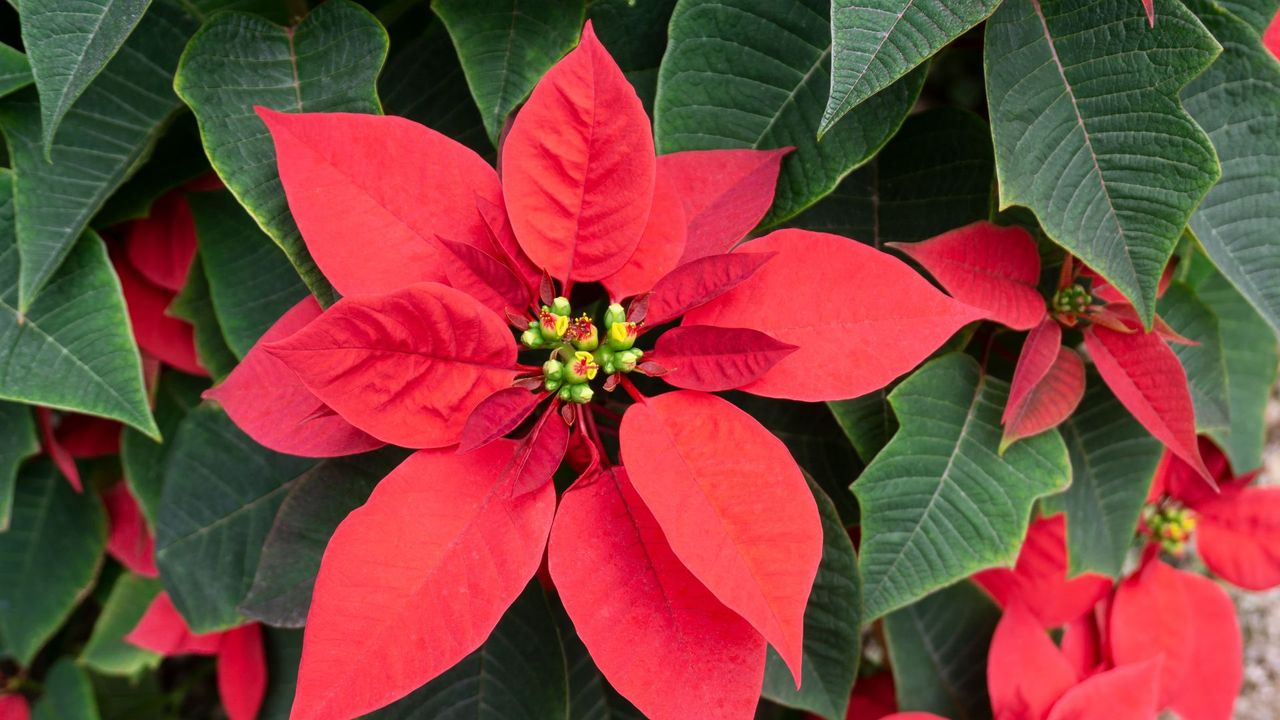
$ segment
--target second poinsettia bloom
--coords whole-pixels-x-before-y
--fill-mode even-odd
[[[648,118],[636,94],[587,24],[579,45],[544,75],[515,119],[501,149],[501,176],[472,150],[402,118],[346,114],[291,114],[258,110],[275,141],[279,170],[293,216],[317,265],[344,298],[326,310],[306,299],[278,321],[224,383],[210,392],[244,431],[276,451],[311,456],[345,455],[388,443],[415,449],[336,530],[323,558],[307,623],[293,718],[350,718],[389,704],[440,674],[480,646],[547,557],[550,576],[578,634],[608,681],[650,717],[750,718],[758,701],[769,644],[800,683],[805,609],[822,553],[822,527],[809,485],[785,446],[750,415],[712,392],[735,389],[769,397],[816,401],[857,397],[904,375],[981,312],[940,292],[901,261],[852,239],[788,229],[739,245],[769,209],[784,149],[687,152],[656,157]],[[580,477],[559,499],[551,479],[568,453]],[[656,395],[633,374],[658,376],[678,390]],[[618,436],[619,456],[611,458],[601,433]]]

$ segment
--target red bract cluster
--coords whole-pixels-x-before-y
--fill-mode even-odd
[[[702,151],[656,156],[648,119],[631,86],[587,25],[580,44],[546,74],[516,117],[501,148],[501,175],[474,153],[428,128],[391,116],[258,112],[271,132],[288,203],[314,260],[343,298],[325,311],[308,299],[280,318],[225,382],[209,392],[247,434],[276,451],[311,456],[346,455],[388,443],[416,449],[336,531],[325,552],[308,617],[293,718],[348,718],[386,705],[442,673],[480,645],[547,556],[550,577],[581,639],[609,681],[650,717],[750,718],[761,688],[767,642],[776,648],[799,683],[804,611],[823,548],[818,512],[803,475],[783,444],[747,413],[708,392],[735,389],[770,397],[817,401],[850,398],[878,389],[914,367],[981,311],[945,296],[895,257],[837,236],[789,229],[738,245],[769,209],[783,150]],[[681,390],[649,396],[628,375],[659,375]],[[558,501],[552,477],[564,458],[579,477]],[[617,435],[620,458],[611,461],[601,435]],[[605,311],[602,316],[573,315],[570,302]]]

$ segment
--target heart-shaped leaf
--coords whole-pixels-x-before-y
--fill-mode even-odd
[[[695,325],[685,325],[667,331],[660,336],[654,350],[656,361],[668,369],[662,378],[672,385],[686,389],[713,392],[735,389],[755,381],[797,348],[756,330]]]

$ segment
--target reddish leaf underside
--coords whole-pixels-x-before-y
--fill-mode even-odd
[[[267,668],[261,628],[256,622],[227,631],[222,635],[217,658],[217,682],[222,703],[229,720],[255,720],[265,696],[267,685]]]
[[[130,222],[125,237],[125,254],[132,267],[148,281],[172,293],[177,293],[184,287],[197,246],[194,218],[182,191],[173,191],[159,198],[152,204],[150,216]]]
[[[570,429],[555,406],[550,406],[541,416],[525,438],[520,441],[512,458],[502,470],[502,482],[510,482],[513,494],[517,496],[538,491],[551,484],[554,474],[568,450]]]
[[[1143,662],[1118,667],[1094,676],[1067,691],[1058,701],[1048,716],[1048,720],[1115,720],[1119,718],[1154,719],[1159,708],[1156,698],[1160,662],[1156,659]]]
[[[343,295],[386,292],[421,281],[444,281],[444,264],[453,260],[435,241],[437,235],[479,246],[487,243],[487,228],[476,205],[476,195],[498,203],[501,192],[496,171],[473,151],[428,128],[400,117],[345,113],[283,113],[257,108],[275,143],[278,169],[291,211],[313,259],[335,288]]]
[[[107,513],[109,528],[107,543],[107,552],[129,570],[139,575],[154,578],[158,576],[158,570],[155,563],[154,542],[138,504],[130,492],[126,482],[118,482],[101,493]]]
[[[722,602],[743,617],[777,649],[799,685],[802,657],[804,612],[822,551],[822,534],[816,506],[801,472],[784,445],[748,414],[716,396],[694,391],[675,391],[629,407],[620,426],[621,454],[635,489],[655,517],[676,556]]]
[[[773,257],[773,253],[731,253],[702,257],[682,264],[656,282],[646,300],[645,323],[651,327],[671,321],[727,292],[751,276]]]
[[[345,297],[297,333],[263,347],[293,370],[311,392],[353,425],[383,441],[411,448],[440,447],[457,443],[468,415],[480,402],[498,390],[509,387],[515,375],[516,346],[504,320],[461,291],[434,283],[421,283],[386,294]]]
[[[1046,317],[1046,302],[1037,289],[1040,272],[1040,258],[1035,242],[1027,231],[1018,226],[1000,227],[986,221],[979,221],[921,242],[890,244],[919,263],[957,300],[985,311],[987,318],[1017,330],[1030,330]]]
[[[1019,600],[1007,606],[992,638],[987,665],[988,688],[995,717],[1025,720],[1043,720],[1060,697],[1079,681],[1074,669],[1046,632],[1037,617]]]
[[[1006,421],[1000,446],[1002,450],[1017,440],[1035,435],[1056,427],[1070,417],[1083,399],[1086,383],[1084,362],[1072,348],[1059,348],[1056,357],[1043,377],[1023,396],[1017,406],[1007,406],[1007,410],[1012,410]]]
[[[136,626],[125,638],[127,642],[167,657],[185,654],[213,655],[217,654],[223,633],[193,634],[185,621],[176,609],[166,592],[161,592],[153,600]]]
[[[1231,717],[1235,700],[1239,696],[1243,680],[1242,640],[1234,604],[1225,591],[1210,579],[1187,572],[1176,571],[1179,577],[1189,604],[1193,610],[1194,622],[1191,653],[1193,665],[1186,682],[1178,688],[1175,696],[1167,705],[1183,720],[1218,720]]]
[[[757,225],[772,205],[781,161],[793,148],[781,148],[772,150],[705,150],[680,152],[659,156],[658,161],[659,172],[670,179],[683,203],[687,223],[688,235],[686,246],[680,260],[681,265],[706,256],[727,252]]]
[[[321,315],[320,305],[309,295],[288,311],[268,330],[222,383],[206,392],[203,397],[215,400],[221,405],[238,427],[260,444],[278,452],[309,457],[343,456],[375,449],[383,445],[381,441],[356,428],[317,398],[285,363],[265,350],[264,346],[290,337]]]
[[[1280,586],[1280,487],[1256,487],[1225,495],[1220,499],[1208,501],[1197,506],[1198,523],[1194,534],[1197,550],[1202,560],[1213,572],[1234,585],[1248,590],[1261,591]]]
[[[631,256],[644,232],[654,192],[656,162],[649,120],[631,84],[596,37],[589,21],[584,28],[580,43],[544,75],[516,117],[502,148],[503,194],[512,229],[524,250],[536,264],[561,280],[597,281],[617,271]]]
[[[1160,658],[1158,707],[1166,707],[1180,694],[1199,663],[1194,651],[1196,615],[1200,610],[1193,606],[1180,572],[1155,559],[1120,584],[1115,595],[1110,618],[1110,646],[1113,659],[1117,666]]]
[[[207,372],[200,364],[195,351],[193,327],[184,321],[168,314],[168,308],[176,296],[170,291],[152,284],[136,272],[128,263],[117,259],[114,264],[128,312],[134,335],[141,350],[154,356],[164,363],[189,374],[207,376]]]
[[[436,239],[450,256],[444,267],[448,282],[451,286],[472,296],[501,317],[505,317],[507,311],[521,312],[529,305],[531,298],[529,289],[513,270],[501,261],[477,247],[441,237]]]
[[[982,313],[939,292],[901,260],[866,245],[839,236],[787,228],[741,245],[734,253],[778,253],[764,267],[730,291],[686,315],[685,323],[757,329],[800,348],[743,390],[763,396],[808,401],[849,399],[883,387],[918,365],[965,324],[980,319]]]
[[[535,393],[520,387],[510,387],[498,391],[481,401],[469,415],[461,433],[458,452],[467,453],[509,433],[518,427],[533,411],[536,406],[546,397],[546,393]]]
[[[323,557],[306,626],[297,693],[291,717],[295,720],[345,720],[384,706],[426,683],[479,647],[539,567],[554,511],[556,493],[549,483],[533,494],[515,495],[509,478],[497,481],[516,448],[513,441],[501,440],[462,456],[451,448],[418,451],[380,482],[366,504],[349,515],[333,535]]]
[[[1111,580],[1089,572],[1068,581],[1068,555],[1064,514],[1039,519],[1031,524],[1015,565],[1013,569],[996,568],[976,573],[973,578],[1005,608],[1021,603],[1047,628],[1060,626],[1085,614],[1111,589]]]
[[[1143,426],[1172,452],[1190,465],[1211,485],[1215,482],[1203,463],[1198,447],[1193,406],[1185,372],[1178,358],[1158,334],[1139,330],[1124,333],[1092,324],[1084,332],[1085,345],[1099,373],[1118,399]]]
[[[601,280],[613,300],[629,297],[650,290],[658,280],[677,267],[686,245],[686,220],[681,199],[676,193],[673,185],[659,163],[650,214],[640,240],[628,261],[619,270]]]
[[[735,389],[756,380],[785,357],[796,350],[795,346],[779,341],[757,330],[694,325],[673,328],[663,333],[656,343],[652,360],[663,366],[667,372],[662,375],[664,380],[674,386],[685,389],[713,392]]]
[[[734,720],[751,716],[757,703],[764,672],[765,641],[747,622],[726,607],[691,574],[671,550],[658,523],[631,486],[623,468],[616,467],[581,479],[564,494],[557,512],[548,550],[549,569],[567,612],[594,661],[611,684],[648,717],[660,720],[691,718]]]
[[[1062,344],[1062,330],[1057,321],[1050,317],[1046,317],[1029,332],[1020,351],[1011,384],[1008,400],[1000,420],[1006,426],[1034,388],[1050,370],[1057,358]]]
[[[543,274],[542,270],[535,265],[520,246],[511,228],[501,195],[493,202],[477,194],[476,205],[487,227],[489,246],[492,255],[501,259],[511,267],[530,289],[537,288]]]

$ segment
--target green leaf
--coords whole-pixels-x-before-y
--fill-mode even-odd
[[[1048,431],[1012,446],[1001,456],[997,451],[1001,436],[1000,418],[1007,400],[1008,383],[984,374],[975,359],[955,352],[930,361],[894,389],[888,399],[902,426],[853,486],[862,510],[861,570],[864,582],[865,616],[871,620],[984,568],[1014,563],[1026,530],[1034,499],[1066,487],[1072,474],[1065,445],[1056,431]]]
[[[291,215],[277,169],[274,148],[267,129],[254,112],[255,105],[288,112],[381,112],[374,83],[388,51],[387,33],[369,12],[347,0],[331,0],[313,10],[295,29],[278,26],[256,16],[232,12],[216,15],[192,38],[178,68],[173,87],[196,115],[208,156],[221,179],[267,234],[282,248],[309,287],[323,301],[333,300],[333,291],[312,261]]]
[[[595,664],[588,651],[572,628],[571,622],[564,616],[562,632],[568,664],[569,698],[569,720],[645,720],[644,715],[611,686]]]
[[[58,128],[70,108],[121,47],[142,18],[152,0],[25,0],[19,16],[23,41],[39,95],[43,129],[43,143],[46,153],[50,152]]]
[[[116,580],[93,627],[93,631],[79,658],[80,664],[98,673],[110,675],[133,676],[145,669],[159,666],[161,655],[128,643],[124,639],[138,624],[151,602],[161,590],[160,581],[126,573]]]
[[[888,242],[916,242],[989,216],[994,175],[994,164],[989,126],[979,117],[966,111],[946,107],[929,110],[909,117],[887,145],[865,165],[846,177],[833,192],[787,224],[842,235],[881,248]]]
[[[842,521],[847,525],[856,524],[858,517],[857,505],[848,487],[862,469],[862,464],[830,413],[820,404],[779,400],[735,392],[728,397],[731,401],[750,414],[785,444],[798,464],[815,478],[818,484],[834,503]]]
[[[303,642],[303,632],[299,630],[285,630],[265,626],[263,629],[269,682],[266,695],[257,720],[288,720],[295,695],[298,670],[300,666]]]
[[[1218,318],[1209,307],[1198,298],[1193,290],[1183,283],[1172,283],[1157,304],[1158,314],[1179,334],[1200,344],[1197,345],[1170,344],[1186,372],[1195,410],[1197,430],[1203,431],[1228,429],[1231,423],[1226,374],[1226,364]]]
[[[443,21],[451,37],[490,139],[495,146],[508,117],[527,97],[543,74],[561,57],[576,45],[583,25],[585,6],[584,0],[561,0],[557,3],[538,0],[435,0],[432,5],[434,11]]]
[[[823,135],[849,111],[927,60],[944,46],[984,20],[999,5],[999,0],[980,0],[958,3],[933,0],[832,0],[832,65],[830,91],[819,131]]]
[[[7,95],[32,83],[33,79],[28,61],[25,55],[19,51],[0,42],[0,97]]]
[[[1221,162],[1222,177],[1191,216],[1190,229],[1221,271],[1258,310],[1276,331],[1280,331],[1280,65],[1261,44],[1250,27],[1208,0],[1192,0],[1188,4],[1223,45],[1223,53],[1204,74],[1187,86],[1182,95],[1186,108],[1209,136]]]
[[[1275,0],[1220,0],[1218,4],[1248,24],[1255,33],[1261,36],[1274,16],[1280,9],[1280,3]]]
[[[215,312],[210,290],[201,255],[197,253],[192,262],[185,284],[168,309],[168,314],[185,321],[193,327],[193,339],[197,357],[204,368],[208,370],[215,382],[225,378],[235,366],[238,360],[229,347]]]
[[[368,720],[552,720],[568,718],[568,687],[566,663],[554,620],[545,596],[536,580],[531,582],[499,622],[483,645],[443,674],[399,701],[368,716]]]
[[[647,112],[652,116],[660,64],[667,44],[667,30],[677,0],[647,0],[643,3],[632,0],[592,0],[588,4],[587,13],[600,40],[609,51],[635,89]]]
[[[397,447],[370,453],[321,461],[297,479],[283,501],[265,541],[252,586],[239,608],[243,614],[276,627],[301,627],[305,624],[315,581],[324,551],[335,530],[350,512],[363,505],[378,482],[406,457]]]
[[[1001,209],[1020,204],[1033,210],[1046,233],[1125,293],[1149,326],[1153,317],[1158,280],[1192,212],[1220,174],[1210,141],[1177,101],[1178,91],[1211,64],[1220,47],[1195,17],[1178,0],[1159,0],[1155,9],[1158,20],[1151,28],[1141,3],[1134,0],[1006,0],[987,23],[985,60],[988,101],[994,137]]]
[[[244,621],[237,608],[251,586],[263,545],[278,509],[295,480],[313,466],[316,460],[283,455],[263,448],[239,430],[222,411],[204,403],[182,420],[168,458],[156,532],[157,559],[165,589],[194,632],[203,633],[235,627]]]
[[[165,461],[173,442],[159,442],[131,428],[125,428],[121,437],[121,461],[126,481],[150,527],[155,528],[164,483]],[[155,393],[155,420],[162,436],[172,441],[181,420],[200,403],[200,394],[209,387],[209,381],[172,370],[161,372]]]
[[[0,398],[117,419],[153,436],[159,434],[149,409],[143,383],[140,354],[133,339],[122,295],[102,241],[90,231],[82,237],[35,303],[23,315],[19,310],[19,251],[14,234],[14,203],[10,200],[13,174],[0,168]]]
[[[831,32],[828,20],[829,0],[799,0],[790,4],[771,0],[680,0],[671,18],[669,44],[660,69],[655,111],[655,133],[659,153],[699,149],[796,147],[783,162],[773,207],[762,223],[767,226],[787,220],[835,189],[844,177],[875,154],[895,132],[916,100],[924,79],[923,69],[912,72],[851,112],[818,143],[816,134],[830,83]]]
[[[54,664],[45,677],[43,694],[33,707],[32,720],[99,720],[99,712],[88,675],[69,657],[63,657]]]
[[[167,700],[155,670],[149,670],[130,678],[97,674],[90,675],[101,720],[137,720],[141,718],[164,718],[168,720],[172,717],[167,709]]]
[[[50,280],[90,221],[111,194],[143,163],[180,104],[171,87],[173,73],[183,48],[194,29],[194,22],[175,6],[161,2],[149,11],[130,37],[67,113],[49,154],[45,154],[41,137],[41,109],[32,90],[23,91],[0,102],[0,128],[6,137],[16,177],[17,234],[21,257],[20,309],[29,310],[41,288]]]
[[[810,711],[828,720],[844,720],[861,655],[861,591],[856,558],[851,540],[830,498],[810,477],[809,484],[817,502],[823,530],[823,554],[805,612],[802,684],[798,691],[790,672],[774,649],[769,647],[762,697],[786,706]]]
[[[4,429],[0,434],[0,534],[8,529],[19,467],[25,459],[37,453],[40,448],[34,420],[30,408],[22,404],[0,402],[0,428]]]
[[[882,389],[859,397],[844,401],[831,401],[827,403],[832,414],[864,463],[870,463],[898,429],[898,422],[888,403],[889,389]]]
[[[22,666],[29,665],[39,649],[53,636],[75,607],[90,591],[102,562],[106,536],[105,512],[96,493],[76,493],[48,461],[26,465],[17,481],[10,529],[0,535],[0,634],[4,639],[4,651]]]
[[[919,601],[885,617],[884,631],[892,664],[899,707],[901,711],[931,712],[955,720],[979,720],[992,717],[987,693],[986,662],[990,641],[1000,617],[1000,611],[984,593],[971,583],[963,582],[938,591]]]
[[[287,258],[226,190],[192,194],[187,196],[196,224],[200,255],[214,312],[227,345],[237,358],[242,358],[270,326],[307,294],[306,288]]]
[[[105,228],[126,221],[149,216],[153,202],[161,196],[211,171],[202,146],[194,116],[188,113],[181,113],[158,141],[154,151],[144,165],[110,197],[92,220],[92,226]]]
[[[1071,485],[1063,492],[1044,499],[1041,506],[1049,514],[1066,513],[1070,576],[1090,571],[1118,578],[1134,536],[1140,512],[1163,451],[1163,445],[1150,435],[1119,402],[1096,374],[1090,373],[1083,402],[1072,417],[1059,428],[1070,454],[1073,476]]]
[[[1230,429],[1210,429],[1209,434],[1226,452],[1236,473],[1249,471],[1262,466],[1266,431],[1266,410],[1271,388],[1275,384],[1280,357],[1275,342],[1269,340],[1269,325],[1237,290],[1202,255],[1196,254],[1190,264],[1194,277],[1187,278],[1200,300],[1210,307],[1218,318],[1226,365]]]

